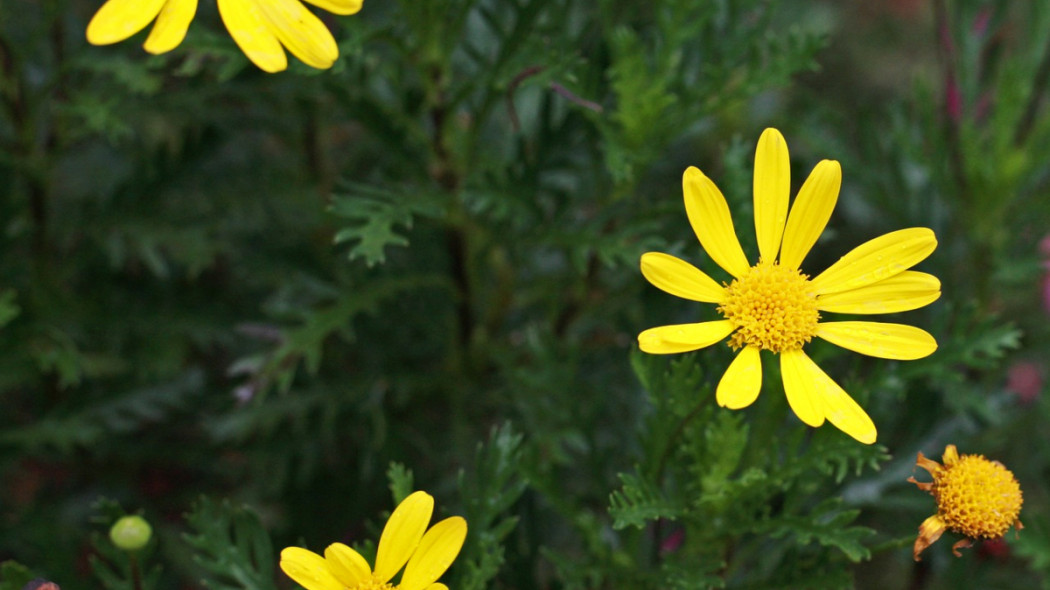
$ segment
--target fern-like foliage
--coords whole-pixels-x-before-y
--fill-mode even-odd
[[[65,453],[75,448],[87,447],[108,436],[130,434],[149,425],[163,421],[170,415],[187,406],[200,394],[204,376],[198,371],[189,371],[172,382],[129,392],[75,412],[56,411],[32,424],[0,433],[0,442],[12,445],[18,445],[34,451],[50,449]]]
[[[870,540],[876,532],[870,528],[850,525],[861,512],[855,509],[843,509],[841,498],[828,498],[801,515],[782,518],[759,524],[752,531],[757,534],[767,534],[774,538],[792,535],[802,544],[813,542],[840,550],[850,561],[857,562],[870,558],[870,550],[863,544],[863,540]]]
[[[408,246],[410,242],[406,236],[396,231],[396,225],[410,231],[416,216],[437,217],[442,211],[442,205],[439,199],[411,189],[392,190],[357,183],[348,185],[345,191],[335,195],[329,210],[335,215],[355,222],[336,233],[333,241],[337,244],[349,243],[349,260],[362,258],[369,267],[386,261],[386,248],[396,246]]]
[[[236,507],[225,501],[220,502],[201,497],[186,518],[192,532],[185,534],[184,541],[195,550],[195,560],[205,574],[199,583],[205,587],[220,590],[274,590],[273,573],[275,569],[274,550],[268,533],[255,513],[246,507]]]
[[[519,518],[510,514],[513,506],[525,491],[529,483],[520,476],[519,465],[521,460],[523,436],[515,432],[508,423],[492,429],[487,441],[477,445],[472,469],[459,475],[459,489],[465,501],[465,514],[470,530],[461,563],[457,566],[456,587],[466,590],[480,590],[490,587],[505,559],[504,541],[518,525]]]
[[[22,590],[34,577],[32,573],[28,568],[17,562],[12,560],[7,560],[0,563],[0,590]]]
[[[667,498],[654,486],[634,475],[628,474],[620,474],[622,489],[614,492],[610,495],[610,506],[609,511],[614,520],[613,527],[619,529],[629,526],[641,528],[645,526],[647,522],[662,519],[674,520],[684,514],[683,508]]]

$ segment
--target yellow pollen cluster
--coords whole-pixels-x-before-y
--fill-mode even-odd
[[[373,575],[359,583],[350,590],[393,590],[394,586],[377,578]]]
[[[947,464],[935,473],[931,491],[937,502],[939,514],[949,529],[972,538],[1000,538],[1017,521],[1022,504],[1022,494],[1019,484],[1011,472],[1000,463],[987,460],[981,455],[962,455],[955,463]]]
[[[775,353],[799,349],[813,338],[817,330],[819,315],[815,296],[808,292],[808,277],[797,270],[760,260],[747,274],[734,280],[727,288],[727,297],[717,310],[737,328],[729,340],[729,345],[736,350],[750,344]]]

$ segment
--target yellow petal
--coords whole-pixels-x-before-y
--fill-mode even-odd
[[[429,587],[448,569],[459,553],[467,533],[467,522],[461,517],[449,517],[434,525],[424,536],[406,568],[398,590],[423,590]]]
[[[355,14],[361,10],[363,2],[362,0],[306,0],[310,3],[334,14],[343,15]]]
[[[746,407],[752,404],[760,393],[762,381],[762,370],[760,356],[758,347],[749,345],[742,349],[730,365],[718,384],[716,392],[716,399],[719,405],[731,409],[738,409]]]
[[[786,225],[780,257],[780,265],[790,268],[797,269],[824,230],[836,204],[841,184],[841,167],[837,161],[823,160],[816,165],[803,185],[791,208]]]
[[[654,354],[669,354],[685,352],[701,349],[721,341],[734,330],[733,324],[728,320],[719,320],[710,322],[661,326],[643,331],[638,337],[639,346],[643,352]]]
[[[270,0],[264,1],[256,0],[258,6],[271,31],[288,50],[306,64],[314,68],[323,69],[329,68],[338,57],[338,48],[333,37],[325,25],[298,0]]]
[[[889,233],[871,240],[857,247],[811,281],[815,294],[819,295],[847,291],[875,283],[903,272],[929,256],[936,247],[937,243],[934,233],[929,228],[909,228]]]
[[[779,250],[787,216],[790,192],[790,165],[788,148],[785,140],[778,130],[768,127],[761,135],[756,149],[753,184],[755,228],[761,258],[770,262],[775,259]]]
[[[823,379],[817,385],[821,388],[824,406],[824,414],[827,420],[842,431],[860,442],[866,444],[873,444],[877,437],[877,431],[873,422],[866,412],[836,383],[815,365],[813,366],[823,375]]]
[[[952,466],[959,461],[959,456],[956,445],[950,444],[946,446],[944,454],[942,456],[942,460],[945,466]]]
[[[906,271],[892,277],[861,288],[817,296],[817,310],[837,313],[874,314],[892,313],[917,309],[935,301],[940,297],[941,282],[932,275],[916,271]]]
[[[105,45],[123,41],[143,29],[156,18],[163,6],[165,0],[108,0],[95,14],[89,23],[86,32],[86,37],[89,43],[96,45]]]
[[[698,169],[690,166],[683,175],[683,190],[687,216],[703,248],[718,265],[735,277],[740,277],[747,273],[750,266],[737,238],[727,202],[717,186]]]
[[[810,426],[817,427],[824,423],[823,403],[820,398],[821,392],[816,383],[818,374],[824,374],[802,350],[780,352],[781,372],[786,396],[790,406],[799,419]]]
[[[330,571],[344,586],[352,588],[371,577],[372,571],[366,560],[355,550],[341,543],[334,543],[325,550],[325,557]]]
[[[254,0],[217,0],[221,17],[230,35],[245,54],[255,65],[264,71],[271,73],[287,69],[287,58],[281,45],[274,33],[269,28]]]
[[[941,537],[947,528],[946,524],[938,514],[929,517],[921,523],[919,530],[919,534],[913,546],[913,558],[916,562],[921,561],[920,555],[924,550]]]
[[[422,491],[417,491],[405,498],[391,515],[382,533],[378,548],[374,573],[382,581],[387,582],[401,569],[415,550],[424,533],[432,515],[434,500],[430,495]]]
[[[447,586],[441,583],[434,583],[427,587],[425,590],[448,590]]]
[[[307,590],[344,590],[344,586],[329,571],[325,559],[313,552],[297,547],[290,547],[281,551],[280,568],[292,579]]]
[[[842,322],[822,322],[817,325],[817,336],[844,348],[873,357],[901,360],[913,360],[925,357],[933,353],[937,347],[936,340],[924,330],[911,326],[901,324],[859,321],[846,321]]]
[[[789,404],[802,421],[812,426],[820,426],[825,418],[842,431],[864,444],[871,444],[875,442],[877,434],[874,424],[864,410],[836,383],[823,371],[801,350],[782,353],[781,368]],[[799,414],[799,410],[805,413],[806,418]]]
[[[160,54],[171,50],[178,46],[184,39],[189,26],[195,15],[197,7],[197,0],[168,0],[159,14],[152,30],[144,45],[145,50],[154,54]]]
[[[648,252],[641,257],[641,272],[650,283],[669,294],[695,301],[714,303],[721,303],[725,296],[725,288],[691,264],[671,255],[655,252]]]

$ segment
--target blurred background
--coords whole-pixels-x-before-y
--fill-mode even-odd
[[[109,547],[105,532],[119,512],[142,513],[155,529],[142,563],[150,588],[294,588],[272,561],[280,548],[294,544],[318,551],[338,540],[370,552],[401,489],[425,489],[437,498],[436,516],[463,514],[471,525],[466,547],[443,581],[453,588],[1050,588],[1050,403],[1045,394],[1050,348],[1050,3],[995,0],[892,0],[864,3],[757,0],[487,0],[367,1],[358,16],[336,17],[313,7],[339,42],[340,58],[329,71],[313,70],[291,57],[288,71],[270,76],[254,68],[226,33],[213,2],[202,1],[185,42],[158,57],[140,49],[147,32],[115,46],[90,47],[83,31],[102,0],[0,0],[0,555],[66,587],[130,588],[127,557]],[[880,430],[877,444],[864,447],[830,426],[810,430],[792,415],[772,374],[756,405],[734,413],[717,407],[712,390],[733,355],[727,346],[666,358],[638,353],[636,333],[653,326],[695,321],[708,309],[651,288],[637,268],[644,251],[671,252],[726,280],[700,248],[683,212],[680,174],[694,164],[714,180],[728,198],[745,250],[752,254],[751,178],[755,141],[770,125],[782,131],[791,149],[793,194],[821,158],[840,160],[844,178],[837,210],[802,270],[813,276],[864,240],[904,227],[931,227],[939,249],[917,268],[941,278],[943,296],[931,306],[888,319],[928,329],[941,345],[928,359],[904,363],[868,358],[817,344],[806,350],[869,412]],[[908,483],[918,451],[938,460],[946,444],[1005,463],[1023,486],[1022,531],[951,556],[951,532],[914,563],[910,549],[920,523],[937,510],[932,498]]]

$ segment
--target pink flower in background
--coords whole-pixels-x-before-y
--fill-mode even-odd
[[[1050,272],[1043,276],[1042,287],[1042,301],[1044,309],[1047,313],[1050,313]]]
[[[1043,375],[1040,365],[1027,361],[1015,362],[1008,370],[1006,389],[1017,395],[1021,403],[1027,405],[1035,402],[1039,396],[1043,385]]]
[[[1044,259],[1044,266],[1050,271],[1050,233],[1041,239],[1038,246],[1039,252],[1043,255]]]
[[[951,120],[956,123],[960,121],[962,117],[962,96],[958,84],[952,75],[947,75],[945,85],[945,107],[948,115]]]
[[[665,537],[660,546],[660,552],[663,554],[668,554],[676,552],[683,544],[685,539],[685,528],[677,528]]]
[[[1043,258],[1043,267],[1046,272],[1043,277],[1041,288],[1042,301],[1044,309],[1047,313],[1050,313],[1050,235],[1046,235],[1039,243],[1038,249]]]
[[[974,19],[971,28],[971,32],[976,36],[982,36],[987,32],[989,23],[993,12],[987,8],[979,12]]]

